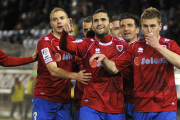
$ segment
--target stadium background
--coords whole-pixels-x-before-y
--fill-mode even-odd
[[[51,10],[55,7],[60,7],[66,10],[69,16],[69,17],[73,18],[74,26],[75,31],[72,33],[76,39],[83,37],[82,24],[85,17],[92,15],[94,11],[100,8],[104,8],[112,15],[119,15],[124,12],[130,12],[137,15],[139,18],[143,10],[151,6],[157,8],[161,12],[162,18],[163,28],[161,31],[161,36],[173,39],[180,45],[180,0],[110,0],[112,1],[106,0],[0,0],[0,47],[7,55],[17,57],[26,57],[32,55],[33,51],[35,50],[38,39],[51,31],[51,28],[49,24],[49,15]],[[14,78],[18,76],[22,82],[25,88],[27,87],[27,82],[35,75],[34,71],[36,68],[36,64],[32,63],[27,65],[16,67],[12,67],[8,68],[0,67],[0,120],[8,119],[10,114],[11,104],[10,96],[11,88],[14,83]],[[175,68],[178,99],[178,117],[180,117],[180,70]],[[143,36],[142,29],[138,35],[139,38]],[[28,115],[31,118],[31,109]],[[17,112],[15,112],[15,116],[18,116]],[[74,83],[73,79],[72,81],[73,85]]]

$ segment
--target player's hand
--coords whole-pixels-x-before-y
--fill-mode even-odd
[[[74,31],[72,18],[69,18],[69,22],[64,25],[63,28],[66,33],[69,33]]]
[[[36,49],[32,56],[33,60],[36,61],[37,61],[38,57],[38,53]]]
[[[160,46],[159,42],[159,38],[157,38],[152,32],[150,33],[149,33],[145,35],[145,39],[149,44],[151,47],[156,48],[159,44]]]
[[[89,82],[90,80],[92,77],[91,78],[91,73],[86,73],[86,70],[82,70],[78,72],[76,78],[76,80],[84,84],[88,84],[88,80]]]
[[[106,57],[104,54],[94,54],[94,55],[90,57],[89,62],[89,63],[93,68],[94,64],[95,64],[104,60]]]

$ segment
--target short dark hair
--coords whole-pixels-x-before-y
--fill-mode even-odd
[[[120,16],[116,15],[112,16],[112,22],[117,21],[117,20],[120,21]]]
[[[94,17],[94,15],[100,13],[100,12],[105,13],[107,13],[108,19],[109,17],[109,22],[113,21],[112,20],[110,14],[104,9],[99,9],[94,12],[92,17]]]
[[[89,23],[92,22],[92,18],[93,20],[92,16],[89,16],[85,18],[83,22]]]
[[[121,14],[120,15],[120,22],[124,19],[133,19],[135,23],[136,28],[139,27],[140,27],[140,23],[138,18],[133,14],[129,13],[123,13]]]

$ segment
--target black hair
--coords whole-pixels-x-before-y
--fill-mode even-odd
[[[120,15],[120,22],[124,19],[133,19],[135,23],[136,28],[139,27],[140,27],[140,23],[138,18],[133,14],[129,13],[123,13],[121,14]]]
[[[109,22],[113,21],[112,20],[111,15],[104,9],[100,9],[96,10],[93,14],[92,17],[94,17],[94,15],[100,13],[100,12],[105,13],[107,13],[108,19],[109,17]]]

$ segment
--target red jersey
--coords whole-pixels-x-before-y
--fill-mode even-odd
[[[139,40],[130,45],[130,49],[127,50],[120,58],[115,61],[116,65],[116,66],[120,71],[124,69],[126,67],[131,64],[131,60],[133,65],[134,71],[134,90],[135,94],[134,95],[136,100],[135,103],[135,111],[138,112],[153,112],[172,111],[176,111],[177,109],[177,96],[175,83],[174,78],[174,66],[165,59],[158,51],[153,48],[146,42],[144,38],[143,38]],[[179,54],[180,56],[180,51],[179,47],[175,41],[160,37],[159,42],[163,47],[165,47],[173,52]]]
[[[30,57],[23,58],[19,58],[8,56],[0,49],[0,65],[7,67],[13,66],[17,66],[26,64],[30,63],[34,61],[32,58],[32,56]]]
[[[0,49],[0,65],[4,64],[3,63],[7,58],[7,57],[4,52]]]
[[[43,37],[39,40],[37,44],[38,55],[38,68],[37,73],[38,73],[37,77],[37,81],[34,90],[34,98],[42,98],[53,102],[64,103],[70,103],[71,101],[71,80],[59,78],[52,77],[46,67],[47,64],[51,62],[55,62],[57,63],[57,67],[61,68],[67,71],[72,71],[72,58],[73,58],[71,54],[67,52],[63,51],[59,48],[59,38],[55,37],[51,31],[49,34]]]
[[[132,94],[134,94],[133,90],[134,86],[134,81],[133,74],[134,76],[133,66],[131,65],[129,66],[124,70],[123,69],[122,76],[123,84],[123,88],[124,102],[127,103],[134,103],[135,101],[134,95]]]
[[[83,65],[86,70],[87,73],[91,73],[92,74],[92,78],[88,83],[88,85],[84,87],[84,92],[81,103],[81,106],[87,106],[101,112],[110,113],[121,113],[125,112],[124,104],[123,89],[123,83],[120,74],[114,75],[109,74],[102,66],[100,61],[95,67],[91,67],[89,63],[89,59],[93,54],[97,53],[101,53],[106,55],[110,60],[114,60],[118,58],[123,53],[126,48],[128,44],[123,40],[121,40],[115,37],[109,35],[103,38],[99,38],[96,36],[92,38],[81,39],[77,41],[73,41],[75,49],[73,48],[70,50],[76,50],[76,55],[80,57],[82,59]],[[99,41],[107,41],[105,42],[101,42]]]

